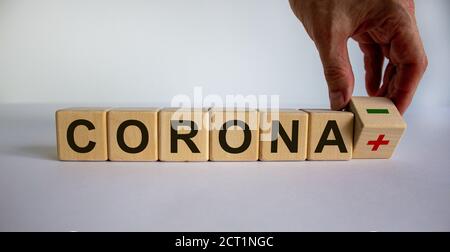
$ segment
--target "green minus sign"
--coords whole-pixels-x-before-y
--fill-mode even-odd
[[[367,113],[370,114],[389,114],[389,113],[388,109],[367,109]]]

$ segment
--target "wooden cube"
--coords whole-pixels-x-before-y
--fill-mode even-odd
[[[360,158],[375,159],[386,159],[391,157],[400,140],[402,135],[406,128],[406,124],[396,107],[389,98],[379,97],[353,97],[350,102],[349,110],[355,114],[354,145],[353,158],[360,159]]]
[[[308,124],[308,113],[297,109],[281,109],[276,111],[260,111],[260,144],[259,159],[263,161],[277,161],[304,160],[306,159]]]
[[[167,108],[161,110],[159,113],[159,159],[162,161],[208,161],[209,157],[209,114],[207,109],[185,108]]]
[[[57,146],[58,156],[59,160],[72,161],[104,161],[108,159],[107,146],[107,109],[103,108],[69,108],[56,111]]]
[[[306,110],[309,114],[309,126],[307,160],[349,160],[352,158],[353,136],[353,129],[354,117],[353,113],[348,112],[325,110]]]
[[[121,108],[108,111],[107,119],[108,125],[108,152],[109,160],[114,161],[154,161],[158,160],[158,126],[157,122],[159,109],[155,108]]]
[[[210,110],[211,125],[210,123],[210,161],[258,161],[259,143],[259,113],[257,110],[237,109],[215,108]]]

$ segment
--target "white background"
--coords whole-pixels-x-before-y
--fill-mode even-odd
[[[450,109],[416,110],[405,117],[409,127],[391,160],[374,160],[282,162],[107,162],[63,162],[57,160],[55,146],[54,111],[60,105],[6,105],[0,108],[0,231],[250,231],[450,231],[450,134]]]
[[[255,94],[279,95],[282,106],[328,106],[328,96],[320,62],[314,47],[290,9],[287,0],[156,0],[152,1],[48,0],[0,0],[0,104],[0,142],[0,231],[312,231],[450,231],[450,134],[449,64],[450,60],[450,2],[445,0],[416,1],[418,21],[430,62],[429,67],[411,109],[404,115],[409,127],[391,160],[353,160],[346,162],[272,162],[228,163],[224,162],[192,163],[150,162],[61,162],[56,159],[54,110],[70,104],[95,105],[151,104],[168,105],[175,94],[192,95],[194,86],[203,86],[204,95]],[[364,95],[362,57],[355,43],[349,42],[350,52],[356,75],[356,94]]]
[[[281,106],[328,106],[328,96],[320,62],[315,48],[299,22],[292,13],[287,0],[134,0],[130,1],[76,0],[0,0],[0,103],[70,103],[115,105],[125,103],[139,103],[168,105],[175,94],[192,95],[194,86],[202,86],[204,95],[215,94],[222,96],[230,94],[280,95]],[[429,68],[412,107],[449,105],[450,81],[449,67],[450,59],[450,3],[445,0],[417,0],[416,4],[418,21],[430,62]],[[364,75],[361,52],[352,40],[349,44],[356,77],[356,94],[364,95]]]

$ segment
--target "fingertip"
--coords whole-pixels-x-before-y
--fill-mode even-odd
[[[375,76],[374,73],[370,72],[371,71],[366,70],[365,83],[366,90],[368,95],[371,96],[376,96],[378,92],[380,89],[380,77]]]
[[[405,112],[407,108],[407,106],[401,103],[395,103],[394,101],[394,103],[396,106],[401,115],[403,115]]]
[[[359,45],[364,55],[365,80],[366,91],[369,96],[376,96],[379,89],[380,89],[380,85],[382,77],[382,70],[384,59],[380,45],[373,43],[368,44],[360,43]]]
[[[344,109],[347,105],[350,99],[351,98],[344,93],[345,92],[339,91],[335,91],[333,92],[329,92],[330,105],[332,110],[340,110]]]
[[[423,73],[419,72],[420,66],[417,64],[413,64],[409,65],[401,65],[396,72],[395,78],[389,86],[387,93],[387,97],[391,99],[394,103],[401,114],[403,115],[411,104],[418,85],[421,77]]]
[[[372,84],[366,83],[366,86],[367,94],[372,97],[375,96],[377,96],[377,94],[379,90],[379,88],[377,89],[372,87],[374,86],[370,85]]]
[[[400,113],[401,114],[403,115],[405,113],[412,101],[412,97],[404,94],[399,94],[401,95],[388,96],[389,100],[390,98],[394,104],[397,108]]]

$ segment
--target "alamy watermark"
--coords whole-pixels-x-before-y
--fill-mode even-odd
[[[179,129],[179,127],[195,128],[197,130],[201,129],[205,127],[210,130],[241,130],[247,127],[251,130],[261,130],[261,140],[267,141],[274,140],[271,138],[278,137],[269,132],[269,128],[273,132],[278,132],[279,123],[279,107],[280,95],[255,95],[231,94],[223,96],[216,94],[210,94],[204,95],[202,87],[197,86],[193,88],[193,95],[181,94],[175,95],[171,101],[171,107],[177,108],[173,113],[171,117],[172,127]],[[184,121],[190,121],[195,123],[188,125]],[[205,113],[209,110],[212,113]]]

